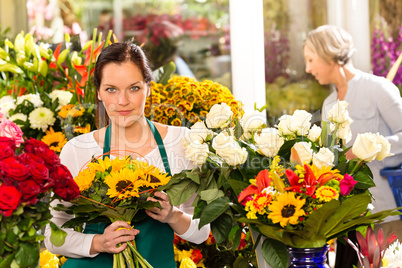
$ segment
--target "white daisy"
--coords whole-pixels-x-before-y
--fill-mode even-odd
[[[43,131],[44,133],[48,128],[48,127],[53,125],[56,119],[53,112],[47,108],[43,107],[39,107],[41,108],[37,108],[30,113],[29,116],[29,121],[32,129],[39,129]]]
[[[15,100],[10,96],[5,96],[1,98],[0,99],[0,108],[2,113],[8,118],[9,116],[9,112],[10,110],[14,110],[16,107]]]
[[[402,267],[402,244],[397,240],[389,246],[386,250],[383,259],[384,264],[388,265],[383,267],[393,268],[397,268]]]
[[[70,103],[71,99],[72,99],[73,95],[71,92],[63,90],[53,90],[49,95],[54,103],[54,100],[55,102],[57,98],[59,102],[59,106],[55,109],[60,111],[61,107],[62,107]]]
[[[33,107],[39,107],[43,105],[43,101],[41,100],[39,95],[37,94],[28,94],[24,95],[17,97],[17,105],[21,104],[24,100],[28,100],[30,102],[35,106]]]
[[[20,113],[16,113],[18,114],[15,114],[9,117],[9,121],[10,120],[14,122],[17,120],[27,121],[27,115]],[[22,127],[22,125],[16,124],[20,127]]]

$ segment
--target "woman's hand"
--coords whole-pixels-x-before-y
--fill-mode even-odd
[[[169,197],[166,193],[157,191],[154,195],[155,198],[151,197],[148,197],[147,201],[159,202],[161,206],[161,208],[155,207],[151,209],[146,210],[147,215],[154,219],[164,223],[168,223],[172,220],[174,207],[172,206],[170,202]]]
[[[125,249],[127,246],[126,242],[134,240],[136,235],[140,232],[138,231],[140,230],[134,229],[126,222],[120,221],[116,221],[108,226],[104,231],[103,235],[95,235],[92,241],[90,255],[103,252],[112,253],[118,253]],[[121,245],[117,247],[118,244],[122,244]]]

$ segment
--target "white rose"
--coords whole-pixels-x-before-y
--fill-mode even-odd
[[[354,155],[358,158],[367,162],[370,162],[376,159],[378,153],[382,151],[382,146],[375,134],[371,133],[365,133],[363,134],[358,134],[354,143],[352,147],[352,151]]]
[[[209,128],[223,128],[229,125],[231,119],[233,115],[233,113],[231,110],[230,105],[229,107],[226,103],[222,103],[220,104],[216,104],[212,106],[209,112],[206,117],[206,123]]]
[[[292,119],[290,125],[290,130],[300,136],[306,136],[309,130],[311,125],[310,121],[312,117],[312,115],[306,111],[304,110],[296,110],[292,116]]]
[[[54,103],[55,100],[58,99],[59,104],[56,110],[60,110],[61,108],[62,107],[70,103],[71,99],[72,99],[73,95],[71,92],[64,90],[53,90],[49,95]]]
[[[320,138],[322,130],[321,127],[317,126],[318,125],[313,125],[309,131],[307,138],[314,142],[318,140],[318,138]]]
[[[304,164],[310,164],[312,160],[313,156],[313,151],[311,147],[311,143],[307,142],[296,142],[293,147],[296,151],[299,157],[301,162]]]
[[[342,123],[349,119],[349,114],[347,110],[348,104],[346,101],[340,101],[338,100],[334,105],[328,112],[328,117],[331,122],[336,123]]]
[[[197,143],[189,143],[185,148],[185,157],[190,160],[196,165],[201,165],[205,163],[209,153],[209,149],[207,144],[205,143],[201,144]]]
[[[230,144],[223,150],[218,150],[216,151],[217,155],[218,155],[223,158],[225,162],[229,165],[234,166],[241,164],[243,164],[247,159],[248,154],[246,149],[245,148],[241,148],[236,141],[232,141],[234,142]]]
[[[279,119],[279,123],[276,127],[278,128],[279,134],[279,135],[284,136],[289,136],[293,137],[294,135],[294,134],[290,128],[291,123],[292,119],[292,116],[288,115],[282,115]]]
[[[246,131],[256,131],[260,130],[266,126],[266,122],[265,117],[263,113],[258,111],[254,111],[250,112],[246,112],[243,116],[241,120],[241,124],[245,132]]]
[[[205,125],[204,122],[196,122],[191,128],[190,133],[187,134],[185,138],[189,140],[189,142],[194,142],[203,143],[207,141],[211,140],[214,134],[213,131],[209,130]]]
[[[244,163],[247,159],[248,154],[245,148],[241,148],[240,146],[234,138],[234,136],[230,136],[223,132],[222,132],[214,138],[212,142],[212,146],[215,150],[217,155],[223,158],[226,163],[233,166]]]
[[[382,147],[380,153],[379,151],[376,157],[376,160],[381,161],[385,158],[394,154],[390,153],[391,145],[387,139],[378,133],[376,134],[377,138],[377,142],[381,144]]]
[[[318,153],[313,154],[313,164],[319,169],[320,169],[325,166],[334,166],[334,164],[333,163],[335,158],[333,152],[328,149],[329,148],[321,147]]]
[[[352,132],[351,131],[350,126],[353,121],[351,118],[347,118],[345,121],[339,124],[338,125],[338,129],[336,134],[338,138],[344,140],[346,144],[347,143],[351,140],[352,136]]]
[[[25,95],[24,95],[17,97],[17,101],[16,104],[18,105],[22,103],[23,103],[24,100],[26,100],[30,102],[34,105],[35,108],[39,107],[43,105],[43,101],[41,100],[39,95],[37,94],[27,94]]]
[[[15,114],[11,116],[10,116],[9,120],[13,121],[14,123],[16,120],[20,120],[26,122],[28,117],[27,116],[27,115],[20,113],[16,113],[18,114]],[[22,125],[16,124],[20,127],[22,127]]]
[[[254,140],[257,147],[257,150],[259,153],[268,157],[274,157],[278,152],[284,142],[284,138],[279,136],[278,131],[277,129],[273,128],[266,128],[262,130],[262,131],[259,135],[255,135]]]

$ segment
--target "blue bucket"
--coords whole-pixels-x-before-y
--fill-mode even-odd
[[[391,187],[397,206],[398,207],[402,207],[402,165],[401,167],[393,168],[386,168],[381,170],[380,172],[381,176],[385,176],[388,177],[390,187]],[[400,215],[400,216],[402,220],[402,215]],[[399,211],[402,212],[402,210]]]

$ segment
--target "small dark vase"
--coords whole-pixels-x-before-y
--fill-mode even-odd
[[[288,247],[288,250],[290,258],[290,264],[289,268],[331,268],[327,263],[327,253],[329,249],[329,245],[325,245],[324,247],[318,248],[294,248]]]

